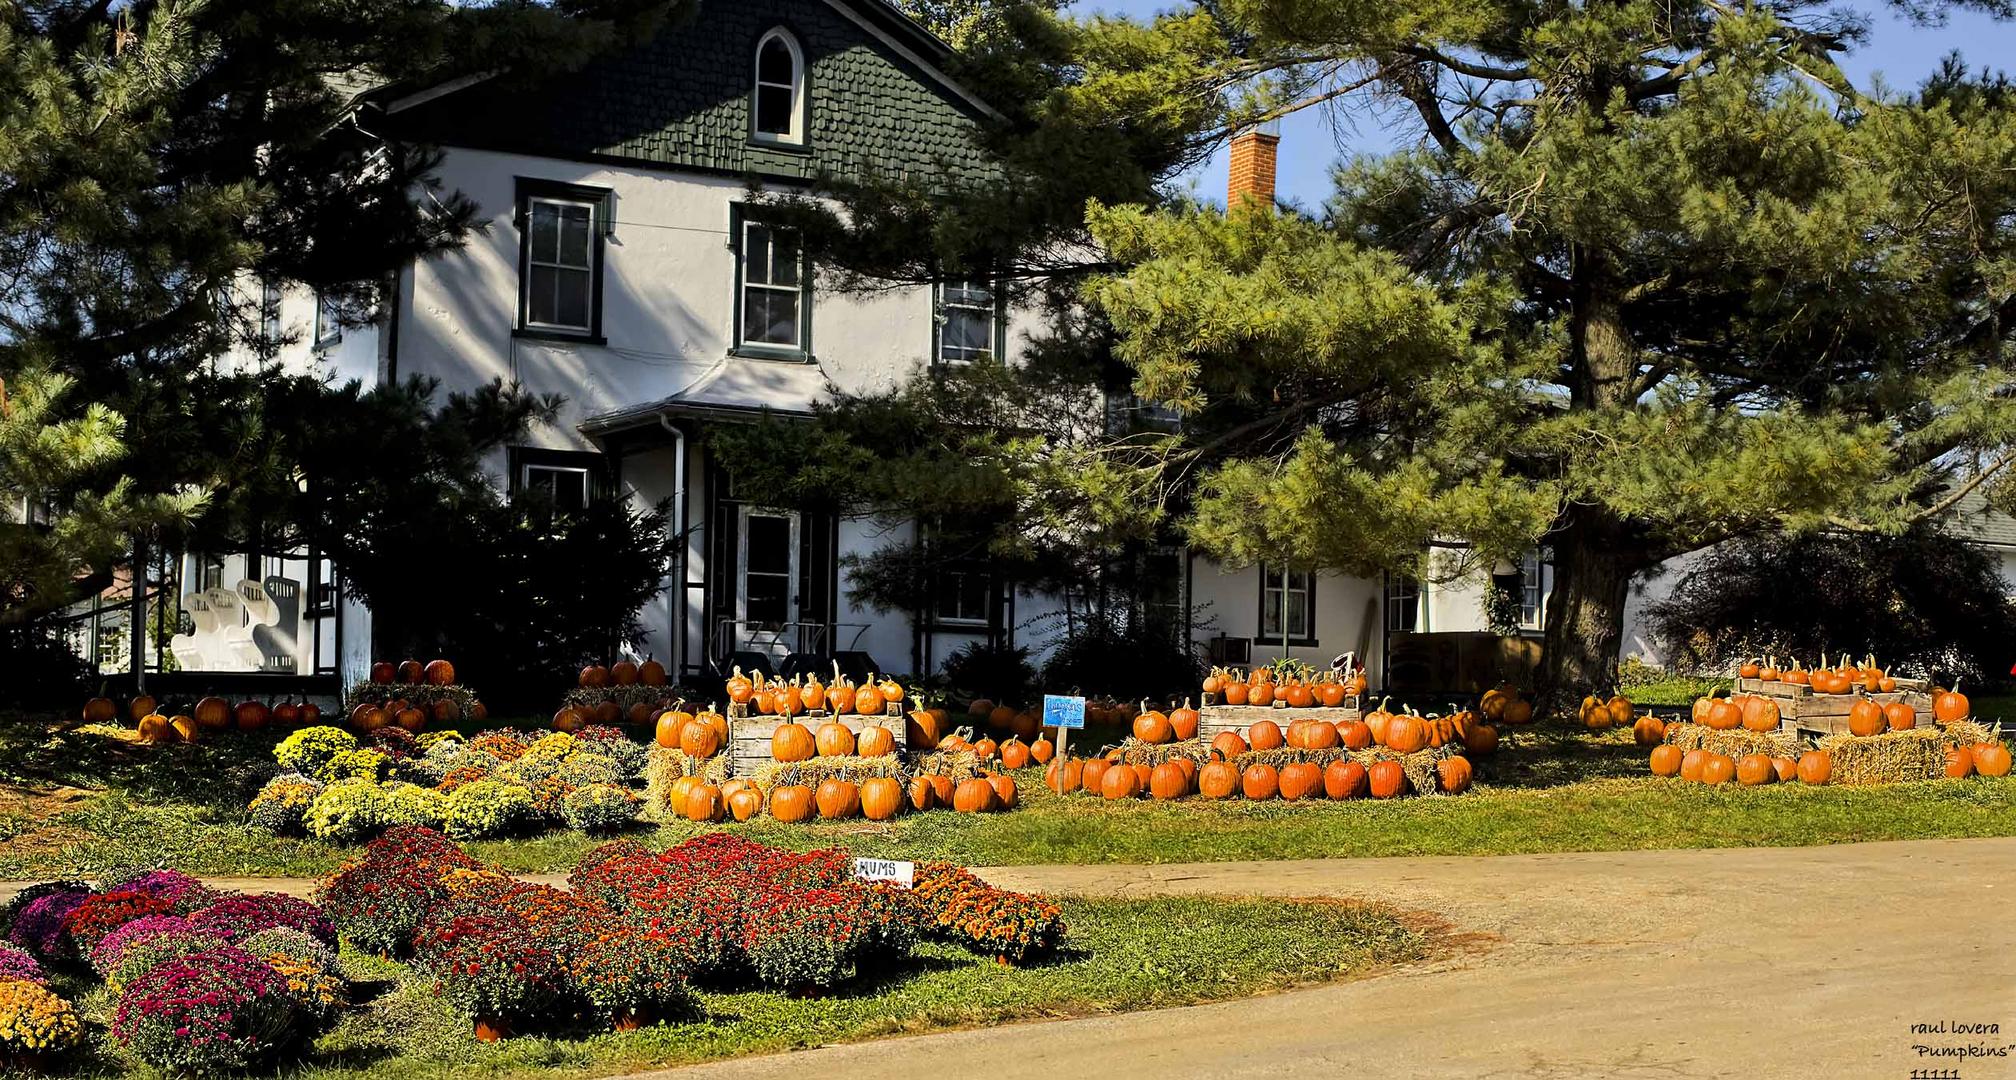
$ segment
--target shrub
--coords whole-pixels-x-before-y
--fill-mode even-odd
[[[15,980],[30,982],[40,985],[46,981],[46,975],[41,965],[30,952],[12,944],[0,943],[0,981]]]
[[[695,1012],[695,1002],[688,985],[687,974],[694,962],[692,951],[683,940],[663,932],[638,933],[628,926],[608,926],[569,954],[570,973],[583,1000],[606,1022],[625,1012],[652,1015],[661,1020],[685,1016]]]
[[[523,755],[532,739],[524,733],[513,729],[494,729],[480,734],[468,743],[468,750],[482,754],[500,762],[514,761]]]
[[[145,893],[168,901],[174,905],[174,914],[183,914],[209,904],[217,896],[196,878],[178,870],[159,868],[135,868],[128,871],[108,874],[100,882],[100,892],[127,890]]]
[[[58,893],[75,893],[81,898],[93,891],[89,883],[79,880],[58,880],[33,884],[24,888],[0,905],[0,933],[11,934],[21,913],[34,902]]]
[[[393,761],[408,759],[419,752],[418,741],[413,733],[400,726],[388,725],[366,733],[362,741],[362,748],[377,751]]]
[[[113,1026],[114,1037],[141,1061],[167,1072],[211,1073],[240,1070],[269,1061],[287,1046],[300,1018],[282,977],[267,964],[237,948],[226,946],[159,964],[127,983],[119,998]]]
[[[463,754],[447,768],[433,786],[444,794],[451,794],[460,787],[490,778],[500,765],[496,760],[480,754]]]
[[[461,732],[451,729],[422,732],[416,741],[416,746],[422,754],[429,755],[435,754],[438,748],[459,748],[464,744],[465,740]]]
[[[563,760],[575,751],[576,741],[572,735],[565,732],[554,731],[539,736],[526,746],[522,758]]]
[[[562,759],[528,753],[516,761],[501,765],[494,774],[494,780],[523,789],[531,798],[531,814],[556,821],[561,818],[564,797],[575,788],[566,777],[567,763]]]
[[[324,784],[297,773],[285,773],[268,782],[248,806],[248,813],[254,825],[276,834],[298,834],[304,832],[306,815],[315,798],[323,792]]]
[[[480,865],[437,831],[403,826],[393,828],[367,846],[362,857],[351,861],[323,882],[317,897],[342,936],[361,949],[387,954],[402,954],[410,948],[412,935],[432,908],[444,898],[439,879],[449,870]]]
[[[102,971],[108,988],[116,994],[132,981],[162,963],[181,960],[187,957],[224,947],[227,943],[214,934],[196,931],[185,928],[165,928],[128,943]]]
[[[592,725],[575,734],[576,744],[585,751],[608,757],[615,766],[621,779],[628,781],[642,778],[649,759],[649,746],[632,739],[620,728],[604,725]]]
[[[259,931],[240,940],[237,945],[249,954],[270,961],[274,955],[284,955],[294,959],[313,963],[318,969],[333,974],[339,971],[338,952],[332,943],[326,943],[308,932],[290,927],[281,926]]]
[[[631,791],[612,783],[595,783],[574,789],[563,798],[562,817],[570,828],[590,833],[611,832],[627,827],[635,822],[641,803]]]
[[[831,988],[853,977],[874,939],[863,916],[862,904],[856,890],[816,889],[795,892],[776,889],[747,897],[743,917],[746,938],[743,943],[752,971],[762,982],[791,992]]]
[[[275,953],[270,955],[253,954],[273,970],[282,980],[284,992],[292,1001],[299,1020],[317,1034],[332,1026],[348,999],[348,989],[343,979],[310,958],[299,957],[286,953]]]
[[[117,965],[128,948],[144,940],[163,933],[187,931],[190,927],[186,918],[171,913],[146,916],[130,921],[104,936],[91,951],[87,958],[93,970],[102,977],[107,976]]]
[[[1060,908],[1040,897],[993,888],[963,868],[945,862],[919,865],[913,887],[905,896],[916,905],[927,927],[936,937],[980,953],[1019,963],[1053,953],[1062,942],[1065,931]]]
[[[130,890],[121,890],[114,892],[94,894],[63,917],[62,930],[76,956],[88,956],[103,937],[127,923],[144,916],[166,914],[172,911],[173,905],[167,900],[142,892]]]
[[[533,795],[524,788],[494,780],[482,780],[459,787],[448,798],[448,812],[444,830],[455,839],[478,839],[502,835],[522,825],[535,811]]]
[[[1124,605],[1118,605],[1105,614],[1082,615],[1056,641],[1043,669],[1042,684],[1049,687],[1074,688],[1087,692],[1112,694],[1124,700],[1168,694],[1172,687],[1194,687],[1204,671],[1182,627],[1165,625],[1152,620],[1123,618]]]
[[[79,890],[63,889],[45,893],[24,906],[15,918],[9,932],[9,940],[26,949],[44,962],[62,957],[67,941],[62,929],[65,917],[88,899],[91,894],[87,889]]]
[[[234,944],[246,937],[266,930],[285,927],[301,931],[331,946],[337,944],[336,928],[320,907],[304,899],[280,893],[266,892],[228,897],[187,917],[188,925],[195,929],[211,932]]]
[[[309,835],[329,842],[350,843],[365,839],[393,823],[393,808],[390,798],[376,781],[355,780],[328,785],[312,802],[304,818],[304,826]]]
[[[334,784],[349,780],[364,781],[375,783],[385,780],[390,773],[391,757],[376,749],[357,749],[336,754],[316,776],[326,783]]]
[[[283,770],[312,777],[322,777],[324,768],[339,754],[358,749],[357,740],[347,732],[337,727],[321,725],[301,729],[287,736],[275,749],[275,759]]]
[[[535,941],[522,921],[498,916],[459,916],[430,920],[415,934],[414,947],[417,965],[435,979],[435,992],[467,1017],[526,1021],[540,1015],[565,996],[568,980],[564,966],[552,950]]]
[[[421,787],[411,783],[392,781],[383,786],[388,799],[391,824],[440,829],[445,822],[448,809],[448,799],[446,795],[429,787]]]
[[[1030,650],[1026,647],[1000,642],[973,641],[962,645],[944,660],[943,674],[948,684],[962,692],[964,698],[984,697],[997,701],[1030,702],[1037,697],[1037,672],[1030,662]]]
[[[20,979],[0,979],[0,1054],[7,1056],[60,1054],[75,1049],[83,1042],[83,1026],[74,1008],[66,1001],[37,983]]]

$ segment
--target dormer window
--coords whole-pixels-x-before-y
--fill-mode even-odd
[[[804,143],[804,57],[794,37],[782,28],[771,30],[758,41],[755,58],[755,76],[752,100],[753,137],[759,141],[797,145]]]

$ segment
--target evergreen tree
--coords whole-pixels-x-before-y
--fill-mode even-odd
[[[460,243],[470,227],[471,204],[432,181],[433,151],[381,140],[356,119],[354,101],[375,88],[417,87],[479,71],[531,79],[580,66],[601,50],[654,30],[688,5],[677,0],[579,0],[450,5],[433,0],[153,0],[117,5],[98,0],[59,0],[34,5],[0,2],[0,368],[42,431],[9,438],[0,473],[34,485],[33,528],[12,530],[0,554],[0,617],[17,622],[44,617],[105,587],[141,546],[242,550],[303,477],[279,433],[327,422],[329,386],[302,393],[270,362],[281,342],[261,331],[263,287],[313,287],[348,320],[369,319],[397,267]],[[78,451],[58,470],[37,472],[51,443]],[[398,454],[377,460],[391,478],[410,474]]]
[[[1630,580],[1667,558],[1727,539],[1781,530],[1896,531],[1941,512],[1975,483],[1999,483],[2016,429],[2007,334],[2015,327],[2016,118],[2000,80],[1969,78],[1954,65],[1909,98],[1858,91],[1834,63],[1862,34],[1854,19],[1793,3],[1733,8],[1713,3],[1367,5],[1231,0],[1135,27],[1138,62],[1088,74],[1085,93],[1123,98],[1149,75],[1172,97],[1216,94],[1230,116],[1271,115],[1350,95],[1370,95],[1420,134],[1418,143],[1340,167],[1334,196],[1318,214],[1094,207],[1091,231],[1124,270],[1095,284],[1088,295],[1117,329],[1138,393],[1182,408],[1186,421],[1139,477],[1144,495],[1176,473],[1202,476],[1186,528],[1198,547],[1234,563],[1266,559],[1357,573],[1414,567],[1429,537],[1468,538],[1480,563],[1544,542],[1557,560],[1542,683],[1554,695],[1577,693],[1610,679]]]

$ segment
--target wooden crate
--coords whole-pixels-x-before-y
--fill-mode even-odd
[[[1248,706],[1226,706],[1221,694],[1203,693],[1200,698],[1201,702],[1200,710],[1213,707],[1239,709],[1252,709],[1256,714],[1265,709],[1286,710],[1290,708],[1284,701],[1277,697],[1269,706],[1262,707]],[[1363,704],[1358,695],[1347,695],[1340,706],[1328,707],[1333,711],[1340,709],[1360,710]],[[1295,712],[1307,712],[1311,709],[1302,709]],[[1277,723],[1286,723],[1276,717]],[[1319,709],[1327,707],[1318,706],[1313,708]],[[1266,718],[1256,715],[1255,719]]]
[[[1848,732],[1848,715],[1856,699],[1853,695],[1812,695],[1780,702],[1781,726],[1784,730],[1822,735]],[[1870,699],[1886,705],[1900,700],[1912,706],[1918,726],[1930,726],[1935,723],[1930,695],[1915,691],[1867,695]]]
[[[1790,683],[1779,680],[1767,680],[1739,678],[1735,682],[1735,692],[1781,698],[1797,699],[1810,698],[1839,698],[1852,701],[1854,695],[1816,695],[1809,684]],[[1910,692],[1924,693],[1929,692],[1929,684],[1925,679],[1896,679],[1898,692],[1887,695],[1881,694],[1869,695],[1880,700],[1896,700],[1896,694]]]
[[[744,775],[749,769],[771,760],[771,735],[786,719],[773,715],[758,715],[747,717],[731,717],[728,752],[730,756],[730,775]],[[857,735],[872,722],[889,729],[894,737],[896,750],[899,755],[907,754],[907,726],[902,708],[892,704],[884,717],[871,717],[850,713],[837,719]],[[836,718],[822,711],[803,714],[793,719],[816,732],[818,727]]]
[[[1298,708],[1210,705],[1199,710],[1199,735],[1208,739],[1223,731],[1233,731],[1243,735],[1251,725],[1261,720],[1272,720],[1285,731],[1290,723],[1303,719],[1318,719],[1333,723],[1359,720],[1362,716],[1361,710],[1354,706]]]

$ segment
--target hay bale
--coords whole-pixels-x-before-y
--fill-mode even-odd
[[[723,783],[728,776],[728,759],[724,753],[703,759],[693,757],[676,748],[670,748],[653,744],[650,749],[645,771],[646,784],[645,799],[647,817],[657,820],[670,811],[666,804],[672,784],[685,776],[699,776],[716,785]]]
[[[1902,731],[1890,731],[1867,737],[1848,734],[1829,735],[1818,740],[1818,748],[1830,755],[1832,767],[1831,783],[1845,785],[1870,785],[1939,779],[1945,776],[1945,754],[1951,747],[1987,740],[1989,732],[1977,722],[1963,721],[1948,726],[1926,725]]]
[[[979,756],[971,750],[948,751],[944,750],[935,750],[918,756],[912,771],[915,775],[940,775],[950,777],[955,783],[979,777],[982,771]]]
[[[1201,736],[1187,740],[1158,744],[1147,743],[1130,736],[1121,743],[1119,760],[1130,765],[1139,764],[1153,767],[1178,758],[1187,758],[1200,765],[1210,760],[1212,752],[1209,741]]]
[[[1691,722],[1677,721],[1666,724],[1664,741],[1685,750],[1701,749],[1737,758],[1752,754],[1761,754],[1772,757],[1797,757],[1800,751],[1798,740],[1793,734],[1782,731],[1762,733],[1742,729],[1718,730]]]
[[[766,792],[778,784],[799,784],[814,788],[829,779],[846,780],[857,784],[871,778],[893,778],[906,783],[909,777],[896,753],[874,757],[847,756],[835,757],[816,757],[806,761],[788,763],[768,760],[741,774]]]

